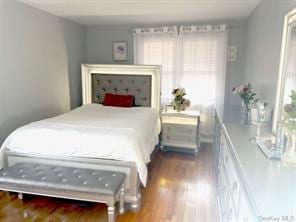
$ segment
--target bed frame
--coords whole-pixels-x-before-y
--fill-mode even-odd
[[[83,104],[96,103],[101,103],[106,93],[130,94],[135,96],[135,106],[141,106],[151,107],[160,111],[160,78],[161,66],[132,65],[109,65],[87,64],[82,64],[82,88]],[[100,170],[109,170],[122,172],[126,174],[125,186],[126,190],[125,201],[131,210],[136,211],[140,209],[141,198],[140,181],[135,163],[122,161],[93,158],[62,156],[51,157],[40,155],[36,155],[21,153],[16,153],[5,149],[1,151],[2,163],[2,167],[5,168],[19,162],[29,162],[58,165],[79,168],[86,168]]]

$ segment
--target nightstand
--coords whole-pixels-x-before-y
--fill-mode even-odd
[[[172,110],[172,111],[163,112],[161,115],[162,128],[161,141],[161,150],[169,150],[172,148],[171,150],[188,152],[189,151],[197,153],[199,148],[199,133],[200,113],[197,111],[184,111],[179,113]]]

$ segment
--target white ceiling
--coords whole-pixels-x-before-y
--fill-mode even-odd
[[[144,24],[182,22],[184,22],[218,20],[239,19],[243,19],[248,17],[261,0],[19,0],[19,1],[58,16],[69,19],[84,25],[107,24]]]

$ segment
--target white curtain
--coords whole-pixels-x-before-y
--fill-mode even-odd
[[[172,89],[176,86],[177,83],[175,78],[174,78],[177,74],[177,48],[178,34],[176,25],[171,27],[152,28],[146,29],[134,29],[134,64],[158,65],[162,65],[162,70],[161,83],[162,81],[161,90],[162,94],[161,99],[162,104],[167,104],[172,100],[171,93]]]
[[[200,134],[202,141],[211,143],[214,125],[214,116],[215,108],[220,109],[222,108],[224,97],[224,88],[225,74],[227,51],[227,33],[225,24],[220,26],[180,26],[179,51],[179,73],[182,75],[180,79],[180,85],[185,88],[189,98],[192,103],[191,108],[199,110],[201,114]]]
[[[134,29],[134,36],[135,64],[159,64],[163,66],[162,75],[162,104],[169,104],[172,99],[171,90],[176,87],[181,87],[185,88],[187,95],[186,97],[191,101],[191,105],[190,109],[196,109],[200,111],[201,115],[201,125],[200,132],[202,142],[211,142],[212,138],[214,123],[214,109],[215,105],[219,106],[219,101],[225,98],[220,98],[224,93],[224,84],[220,84],[225,77],[226,58],[227,46],[227,32],[225,24],[218,26],[181,26],[178,35],[176,27],[164,27],[163,31],[155,32],[155,29]]]

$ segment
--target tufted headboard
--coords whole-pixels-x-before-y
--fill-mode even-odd
[[[82,64],[82,78],[83,100],[83,104],[94,103],[102,103],[106,93],[120,94],[125,95],[133,95],[135,98],[135,106],[153,107],[159,110],[160,104],[160,66],[132,65],[110,65]]]
[[[151,76],[147,75],[136,76],[134,75],[120,75],[92,74],[92,103],[102,103],[104,99],[105,93],[109,93],[125,95],[133,95],[135,99],[135,106],[139,106],[150,107],[151,105]]]

